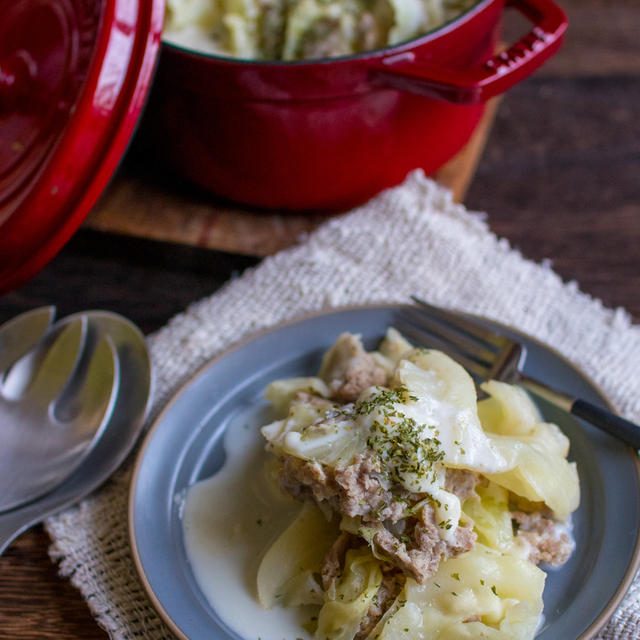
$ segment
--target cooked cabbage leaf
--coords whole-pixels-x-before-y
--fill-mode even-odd
[[[316,577],[319,573],[323,559],[339,533],[337,518],[329,521],[318,507],[306,502],[299,515],[268,549],[259,566],[257,577],[258,598],[262,606],[268,609],[276,605],[287,606],[297,606],[307,604],[321,604],[323,600],[323,589]]]
[[[486,475],[493,482],[532,502],[544,502],[559,519],[565,519],[578,507],[580,499],[579,481],[576,464],[565,459],[570,445],[568,439],[554,423],[538,423],[529,435],[509,436],[492,435],[492,440],[496,448],[508,462],[510,469],[505,472]]]
[[[318,618],[318,626],[315,636],[316,640],[352,640],[359,628],[362,619],[374,601],[382,580],[382,574],[380,562],[374,557],[368,548],[349,550],[346,555],[344,571],[337,578],[330,589],[326,594],[325,602],[320,611]]]
[[[473,4],[474,0],[261,0],[168,0],[165,38],[182,46],[242,58],[280,59],[285,60],[318,59],[352,54],[382,47],[416,37],[440,25],[445,21],[461,13]]]
[[[491,396],[479,402],[477,406],[479,416],[483,429],[487,432],[505,435],[520,435],[530,434],[537,423],[541,422],[542,418],[536,406],[525,390],[517,386],[494,380],[483,382],[481,388]]]
[[[369,639],[389,640],[421,638],[425,640],[455,640],[484,638],[494,640],[528,640],[533,637],[543,607],[542,594],[546,577],[544,572],[525,560],[478,545],[474,550],[442,562],[436,574],[423,585],[419,585],[412,579],[408,579],[404,590],[382,620],[370,635]]]

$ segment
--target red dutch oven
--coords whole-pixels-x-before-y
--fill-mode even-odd
[[[430,174],[463,146],[480,119],[486,99],[504,91],[533,71],[558,49],[567,26],[566,15],[550,0],[481,0],[465,14],[429,34],[397,46],[355,56],[309,62],[269,62],[241,61],[193,52],[170,45],[164,45],[143,130],[178,172],[217,194],[262,208],[343,210],[402,180],[410,170],[420,167]],[[68,240],[104,189],[126,149],[148,95],[160,46],[164,0],[0,0],[0,292],[14,288],[36,273]],[[522,12],[533,24],[532,31],[503,53],[494,57],[498,27],[505,4]]]
[[[420,167],[430,174],[460,150],[480,120],[487,99],[502,92],[524,78],[558,50],[567,25],[566,15],[550,0],[506,0],[506,6],[516,8],[533,23],[532,31],[502,54],[493,56],[505,0],[481,0],[470,10],[448,24],[424,36],[401,45],[354,56],[310,62],[250,62],[194,53],[169,44],[164,47],[148,113],[155,141],[176,170],[202,186],[229,199],[262,207],[284,209],[343,209],[362,202],[384,188],[400,183],[410,170]]]
[[[9,290],[28,280],[49,261],[72,235],[106,186],[129,142],[148,93],[160,44],[164,12],[164,0],[0,0],[0,292]]]

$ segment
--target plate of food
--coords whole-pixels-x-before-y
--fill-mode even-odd
[[[640,478],[637,453],[612,437],[511,385],[494,381],[483,385],[479,397],[473,380],[453,359],[425,344],[412,344],[397,330],[403,306],[385,305],[339,309],[311,315],[258,334],[208,363],[176,394],[156,420],[138,456],[130,495],[130,537],[137,570],[156,609],[178,637],[193,640],[411,640],[476,638],[561,640],[594,638],[623,598],[640,562]],[[599,390],[562,356],[532,338],[499,327],[528,348],[525,372],[594,403],[607,404]]]

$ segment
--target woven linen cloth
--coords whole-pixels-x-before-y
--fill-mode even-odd
[[[633,326],[624,311],[609,309],[579,290],[575,283],[564,283],[549,265],[530,262],[490,231],[482,215],[470,212],[452,201],[451,193],[414,171],[401,186],[386,191],[350,213],[331,219],[295,246],[269,258],[177,316],[148,339],[156,381],[150,422],[176,390],[208,360],[253,332],[311,311],[338,306],[377,302],[407,302],[412,294],[446,307],[453,307],[497,320],[521,330],[550,345],[577,365],[600,386],[619,412],[636,421],[640,419],[640,326]],[[130,554],[127,525],[127,504],[132,462],[127,463],[105,486],[80,504],[46,521],[46,528],[52,539],[50,556],[60,563],[60,571],[81,591],[98,623],[115,639],[148,638],[153,640],[174,637],[153,609],[138,578]],[[635,581],[623,603],[599,637],[606,640],[640,638],[640,580]]]

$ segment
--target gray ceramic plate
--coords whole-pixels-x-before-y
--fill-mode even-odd
[[[158,418],[139,455],[131,491],[130,524],[132,548],[140,575],[156,608],[178,637],[194,640],[220,640],[240,637],[225,627],[199,591],[186,558],[177,498],[191,484],[214,473],[224,462],[221,435],[228,424],[260,424],[264,418],[263,390],[270,380],[297,375],[312,375],[318,368],[321,355],[342,331],[361,333],[368,348],[374,347],[397,316],[399,307],[381,306],[338,310],[306,317],[296,322],[261,333],[206,365],[177,395]],[[545,404],[539,403],[546,420],[559,424],[571,441],[570,457],[578,462],[583,500],[573,520],[577,548],[566,566],[549,572],[545,594],[545,620],[538,636],[539,640],[591,639],[611,615],[627,589],[639,564],[640,480],[637,453],[611,437]],[[537,342],[513,332],[507,332],[527,344],[526,372],[590,401],[602,404],[606,402],[592,383],[555,352]]]

